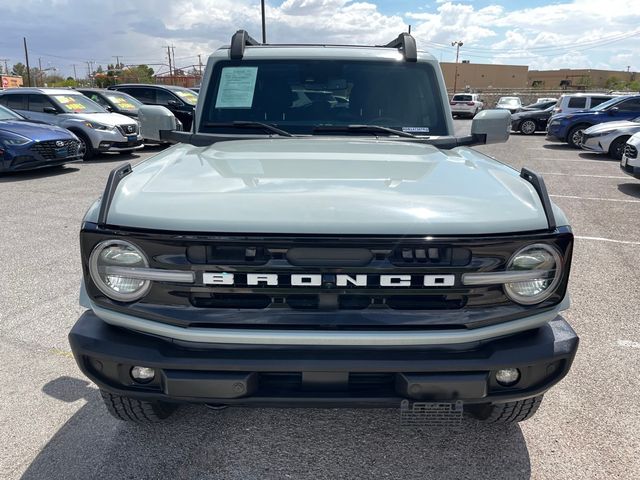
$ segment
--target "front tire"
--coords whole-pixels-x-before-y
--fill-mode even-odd
[[[527,420],[533,417],[537,411],[543,399],[543,394],[539,396],[524,400],[484,406],[480,410],[473,413],[476,418],[486,423],[503,424],[512,424]]]
[[[613,158],[617,160],[621,160],[623,155],[625,146],[627,141],[631,136],[622,136],[624,137],[619,137],[614,140],[611,144],[609,150],[609,155]]]
[[[146,424],[157,423],[163,421],[173,413],[177,406],[168,403],[144,401],[129,397],[112,394],[103,390],[99,390],[105,405],[110,414],[118,420]]]
[[[79,149],[82,155],[82,160],[85,161],[89,160],[96,155],[96,151],[87,135],[80,131],[72,130],[73,133],[77,136],[80,141],[80,145]]]
[[[568,133],[567,138],[567,142],[571,147],[576,149],[580,148],[581,138],[582,140],[582,135],[584,130],[589,127],[585,125],[579,125],[572,128]]]
[[[525,135],[531,135],[535,133],[536,129],[536,124],[534,121],[530,120],[526,120],[521,123],[519,128],[521,133]]]

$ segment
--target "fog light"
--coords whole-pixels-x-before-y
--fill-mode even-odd
[[[134,381],[138,383],[149,383],[154,379],[155,375],[155,371],[153,368],[138,366],[133,366],[130,373]]]
[[[509,386],[513,385],[519,381],[520,377],[520,373],[518,369],[514,368],[509,368],[505,369],[498,370],[495,374],[495,378],[499,384],[505,386]]]

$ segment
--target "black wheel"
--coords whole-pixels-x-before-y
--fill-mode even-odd
[[[568,133],[567,138],[567,142],[571,147],[575,148],[579,148],[582,141],[582,135],[584,131],[588,126],[583,125],[579,125],[572,128]]]
[[[543,399],[543,394],[536,397],[524,400],[484,406],[472,413],[477,419],[487,423],[495,423],[506,424],[515,423],[527,420],[534,416],[540,405]]]
[[[102,398],[110,414],[117,419],[124,421],[134,422],[147,424],[152,423],[157,423],[169,417],[178,406],[167,403],[143,401],[128,397],[112,394],[106,391],[100,390]]]
[[[96,152],[92,145],[92,144],[88,137],[83,132],[75,130],[71,131],[77,136],[80,141],[80,145],[79,150],[82,156],[82,160],[85,161],[89,160],[95,156]]]
[[[536,123],[532,120],[525,120],[520,124],[519,128],[521,133],[525,135],[531,135],[535,133],[536,129]]]
[[[625,147],[627,140],[631,137],[627,136],[623,136],[615,139],[611,144],[609,150],[609,155],[613,158],[617,160],[621,160],[624,152]]]

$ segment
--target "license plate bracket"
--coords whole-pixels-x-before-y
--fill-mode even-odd
[[[463,417],[463,401],[457,401],[453,403],[439,402],[411,402],[408,400],[402,400],[400,407],[400,424],[404,427],[446,427],[457,426],[461,424]]]

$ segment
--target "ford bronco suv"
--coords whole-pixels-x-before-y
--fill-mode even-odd
[[[191,132],[177,131],[175,117],[161,105],[140,107],[144,137],[177,144],[134,166],[124,164],[111,172],[102,197],[87,211],[80,233],[83,274],[81,304],[87,308],[70,332],[70,344],[80,369],[99,386],[109,413],[122,420],[152,422],[166,418],[181,402],[214,406],[397,407],[404,422],[457,421],[465,415],[489,422],[518,422],[534,415],[545,392],[568,373],[577,349],[578,337],[559,313],[570,306],[567,289],[574,237],[563,212],[550,201],[542,178],[527,168],[519,172],[472,149],[472,145],[507,141],[511,118],[507,110],[484,110],[474,117],[470,135],[456,137],[443,77],[435,57],[417,50],[414,38],[405,33],[383,46],[262,45],[240,30],[229,44],[209,57]]]

